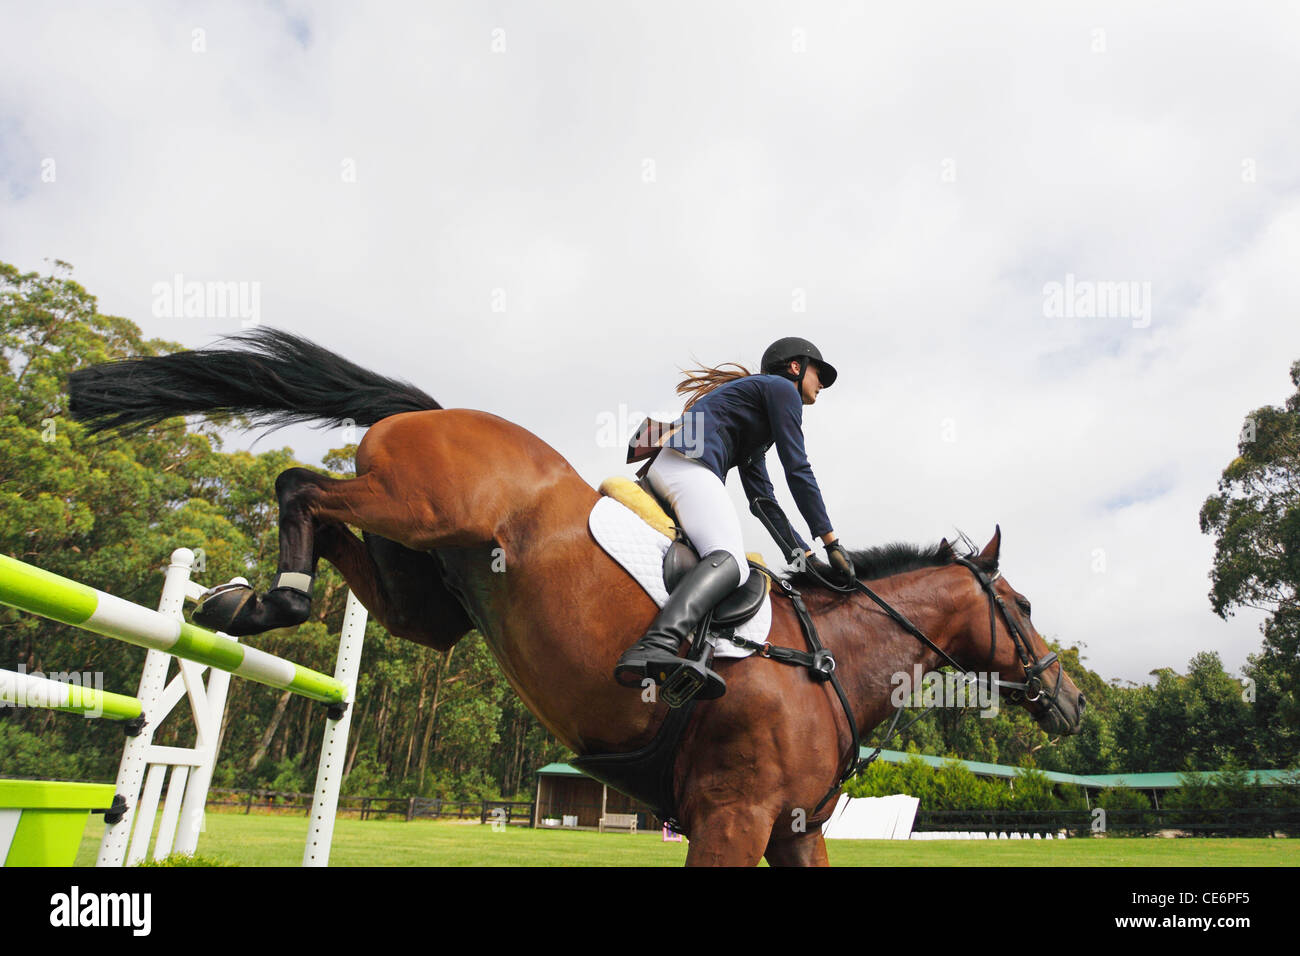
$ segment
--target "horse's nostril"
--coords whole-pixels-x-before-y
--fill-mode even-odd
[[[1086,706],[1086,698],[1081,692],[1078,696],[1078,710],[1081,714],[1083,712]]]

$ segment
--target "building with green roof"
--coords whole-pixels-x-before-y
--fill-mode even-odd
[[[648,808],[565,763],[552,763],[538,769],[533,826],[567,826],[583,829],[597,827],[600,817],[607,813],[636,813],[641,816],[641,829],[657,828],[661,823]],[[1132,773],[1083,775],[1048,771],[1037,771],[1053,783],[1081,787],[1089,806],[1096,792],[1113,788],[1125,788],[1150,792],[1158,809],[1160,792],[1184,786],[1184,774],[1176,772]],[[951,761],[959,764],[977,776],[1013,780],[1023,772],[1023,768],[955,758],[882,750],[877,759],[898,765],[913,757],[935,769]],[[1300,782],[1300,772],[1282,770],[1256,770],[1245,773],[1263,786],[1293,786]],[[1198,772],[1197,776],[1214,780],[1222,772]],[[859,755],[865,757],[872,751],[864,746]]]

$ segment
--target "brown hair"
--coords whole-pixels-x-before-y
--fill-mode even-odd
[[[724,365],[710,368],[702,365],[693,370],[679,369],[688,376],[675,387],[678,395],[691,394],[684,407],[684,411],[689,410],[699,399],[721,385],[733,380],[755,374],[737,363],[722,363]],[[724,371],[726,365],[732,366],[739,371]]]

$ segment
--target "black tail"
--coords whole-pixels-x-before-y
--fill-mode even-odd
[[[230,338],[237,348],[214,348],[100,364],[72,373],[69,378],[70,415],[93,431],[120,430],[128,435],[175,416],[204,414],[215,420],[248,415],[253,426],[277,428],[293,423],[318,422],[323,424],[368,426],[397,413],[441,408],[439,403],[409,383],[377,375],[303,338],[267,327]]]

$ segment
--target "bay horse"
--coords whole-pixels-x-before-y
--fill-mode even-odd
[[[600,496],[554,448],[521,426],[486,411],[444,407],[414,386],[375,374],[303,338],[279,330],[261,329],[235,337],[234,348],[210,348],[90,366],[70,375],[70,414],[93,431],[137,431],[179,415],[244,416],[253,427],[308,422],[369,426],[356,452],[356,478],[334,479],[301,467],[285,470],[275,482],[280,514],[279,576],[268,592],[227,592],[200,623],[242,636],[302,623],[310,609],[310,579],[322,557],[336,566],[363,606],[393,634],[445,652],[474,627],[481,632],[513,689],[554,736],[579,755],[627,752],[652,741],[668,710],[663,702],[615,683],[612,670],[620,654],[647,630],[658,609],[646,592],[591,536],[587,518]],[[689,841],[687,865],[827,865],[820,825],[834,812],[834,800],[815,810],[850,758],[851,729],[837,695],[803,669],[753,657],[713,662],[728,683],[724,697],[699,703],[681,738],[673,771],[677,821]],[[1027,671],[1005,624],[1010,612],[1037,660],[1048,650],[1030,619],[1028,601],[996,573],[1001,530],[976,554],[958,555],[946,539],[929,548],[897,547],[852,553],[860,577],[963,667],[1019,677]],[[829,651],[858,727],[867,732],[889,716],[896,675],[932,670],[941,658],[861,594],[842,594],[821,586],[806,571],[792,575]],[[1021,702],[1048,733],[1077,733],[1085,701],[1057,660],[1042,675],[1056,693]],[[790,603],[773,587],[770,643],[797,648],[807,646]],[[977,567],[995,578],[991,586],[1009,610],[994,622],[992,600],[972,572]]]

